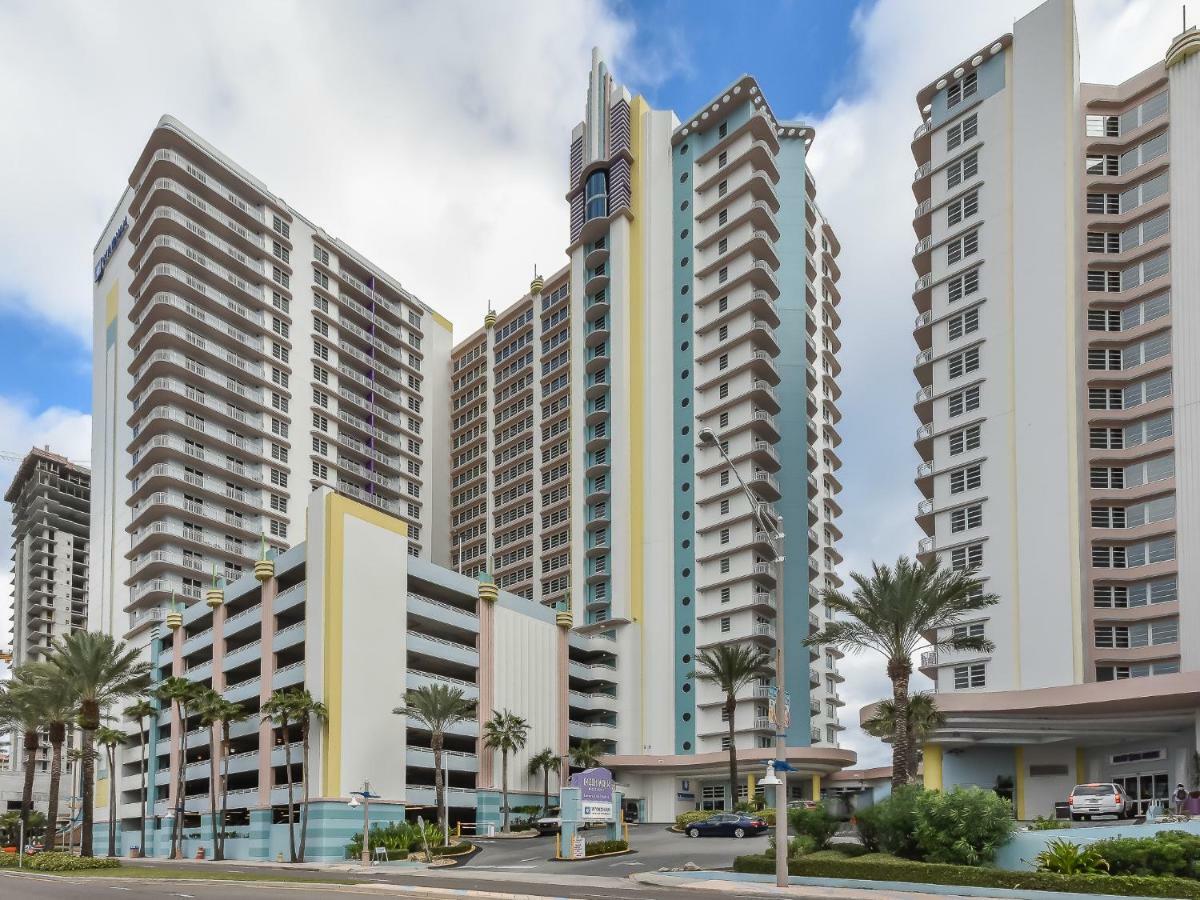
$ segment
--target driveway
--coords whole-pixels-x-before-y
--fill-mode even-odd
[[[644,824],[629,827],[630,844],[635,853],[619,856],[569,863],[552,861],[555,851],[555,838],[551,836],[526,839],[472,839],[484,849],[464,866],[448,871],[463,874],[470,870],[553,873],[573,872],[578,874],[620,876],[639,871],[653,871],[663,867],[679,866],[689,861],[704,869],[729,868],[737,855],[767,852],[768,835],[741,839],[713,837],[693,839],[667,830],[665,825]]]

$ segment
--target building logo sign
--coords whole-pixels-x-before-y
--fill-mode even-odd
[[[119,226],[105,251],[95,266],[94,273],[94,279],[95,283],[99,283],[102,278],[106,268],[128,227],[128,219],[126,217]]]
[[[580,798],[582,810],[582,820],[587,821],[613,821],[613,778],[610,770],[598,767],[586,770],[571,776],[570,785],[580,790]]]

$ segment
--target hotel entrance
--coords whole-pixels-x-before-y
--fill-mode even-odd
[[[1151,804],[1159,802],[1165,809],[1169,809],[1171,788],[1168,773],[1164,772],[1153,773],[1115,776],[1111,779],[1123,793],[1129,804],[1127,808],[1132,816],[1144,816]]]

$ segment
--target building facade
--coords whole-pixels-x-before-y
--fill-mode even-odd
[[[816,185],[804,159],[813,129],[776,119],[752,77],[742,77],[685,123],[618,85],[597,53],[593,55],[584,120],[573,131],[569,151],[567,265],[548,277],[535,276],[529,293],[504,309],[487,311],[482,328],[455,345],[451,366],[451,564],[468,576],[490,571],[501,588],[570,613],[577,633],[609,635],[617,662],[612,683],[618,701],[605,715],[608,748],[618,757],[691,760],[728,748],[728,722],[719,690],[691,678],[697,651],[727,643],[751,643],[771,651],[779,615],[787,615],[791,712],[788,746],[838,747],[838,652],[803,648],[799,639],[821,626],[828,612],[815,599],[826,586],[838,586],[838,467],[838,239],[815,203]],[[745,688],[734,711],[737,749],[756,753],[774,746],[768,709],[769,679]],[[779,597],[768,537],[755,524],[741,478],[758,504],[786,521],[787,601]],[[695,778],[682,803],[731,804],[720,778]],[[707,428],[719,439],[736,472],[699,435]]]
[[[170,116],[162,118],[133,169],[124,195],[95,249],[94,415],[93,450],[96,490],[91,626],[141,642],[172,601],[193,604],[213,581],[234,581],[267,552],[284,549],[304,538],[304,498],[315,486],[328,485],[405,521],[411,529],[409,552],[427,558],[446,530],[445,458],[447,373],[451,325],[360,254],[293,210],[255,178]]]
[[[11,506],[13,543],[12,616],[10,624],[13,640],[11,666],[46,660],[54,642],[87,625],[89,598],[90,470],[46,449],[33,448],[22,461],[4,499]],[[0,802],[8,809],[20,808],[25,752],[20,734],[11,734],[7,746],[19,748],[0,764]],[[50,765],[50,743],[44,733],[36,755],[37,779],[34,790],[35,807],[44,809],[48,798],[46,780]],[[74,763],[64,766],[68,785],[73,783]]]
[[[1142,808],[1183,777],[1197,741],[1187,699],[1197,674],[1187,630],[1200,627],[1185,602],[1189,551],[1197,549],[1186,427],[1192,420],[1190,365],[1191,299],[1198,291],[1194,247],[1186,241],[1200,212],[1188,160],[1200,149],[1195,101],[1200,85],[1195,28],[1177,37],[1163,60],[1117,86],[1080,83],[1073,3],[1049,0],[916,95],[923,120],[914,137],[916,359],[918,432],[921,556],[978,573],[999,601],[976,618],[953,626],[961,633],[984,636],[996,646],[991,653],[926,652],[920,661],[951,718],[926,757],[926,782],[1014,783],[1019,813],[1048,815],[1076,780],[1128,780]],[[1110,692],[1114,702],[1100,721],[1088,711],[1108,695],[1105,683],[1134,678],[1156,683]],[[1139,724],[1125,696],[1154,695],[1155,714]]]

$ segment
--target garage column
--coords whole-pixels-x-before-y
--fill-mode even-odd
[[[811,781],[812,791],[812,800],[819,803],[821,799],[821,776],[818,774],[814,774]]]
[[[943,781],[943,748],[938,745],[926,743],[923,748],[923,784],[926,790],[941,790]]]

